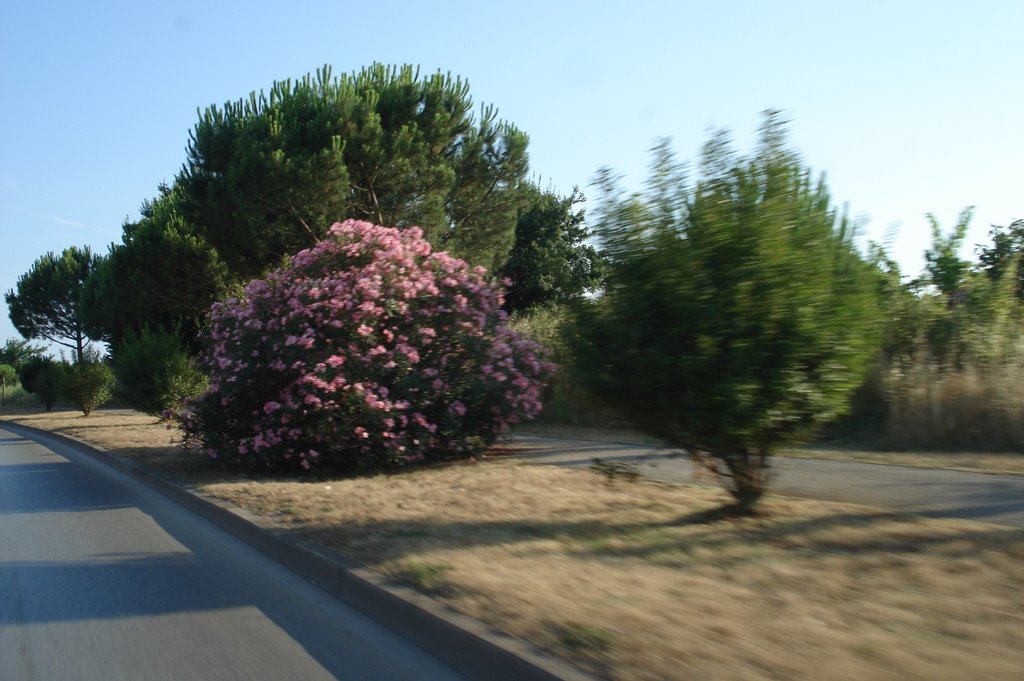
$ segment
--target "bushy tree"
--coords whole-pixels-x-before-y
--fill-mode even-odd
[[[26,391],[35,394],[43,403],[47,411],[51,410],[62,392],[65,374],[65,364],[48,357],[37,356],[30,359],[24,364],[19,373],[22,385]]]
[[[506,263],[498,273],[509,281],[505,306],[509,312],[523,311],[541,305],[566,303],[597,287],[602,277],[601,261],[596,249],[586,242],[590,235],[585,225],[584,211],[576,208],[585,200],[577,188],[568,196],[562,197],[551,191],[543,191],[532,185],[527,185],[523,191],[525,199],[517,219],[514,244]]]
[[[576,353],[579,375],[592,392],[645,431],[688,450],[725,478],[740,508],[748,510],[767,489],[772,453],[782,444],[800,442],[813,434],[817,426],[847,409],[851,392],[861,381],[877,343],[876,279],[853,245],[850,225],[832,208],[827,188],[786,148],[784,125],[776,113],[767,115],[757,152],[746,158],[732,152],[725,134],[714,135],[705,147],[700,179],[691,187],[666,142],[659,145],[646,193],[625,196],[607,171],[596,228],[611,264],[604,295],[578,308]]]
[[[179,410],[183,401],[197,396],[206,388],[206,378],[193,364],[177,332],[143,330],[137,338],[130,339],[117,349],[114,356],[113,367],[121,391],[132,406],[147,413],[160,414],[167,410]]]
[[[75,362],[65,369],[65,375],[63,383],[63,389],[67,399],[82,411],[85,416],[89,416],[95,407],[100,406],[110,400],[115,379],[111,367],[96,354],[87,352],[81,361]]]
[[[1001,280],[1004,275],[1016,276],[1015,291],[1018,298],[1024,298],[1024,220],[1016,220],[1008,226],[992,226],[990,230],[991,244],[986,246],[979,245],[977,249],[980,267],[991,280]]]
[[[0,349],[0,363],[11,365],[17,372],[28,361],[34,357],[42,356],[46,351],[42,346],[34,345],[26,340],[21,340],[14,338],[9,338]]]
[[[179,189],[162,186],[158,198],[143,204],[139,222],[124,224],[121,244],[112,245],[109,254],[85,282],[81,313],[87,331],[93,338],[101,338],[116,348],[142,333],[144,329],[175,331],[191,352],[198,352],[201,327],[208,308],[228,287],[230,276],[216,251],[200,237],[194,234],[181,215],[182,196]]]
[[[204,358],[211,386],[182,416],[184,430],[214,455],[251,464],[307,467],[318,462],[342,470],[364,470],[471,455],[492,442],[507,425],[538,413],[541,387],[551,368],[537,357],[537,347],[505,328],[499,288],[485,281],[483,267],[473,268],[444,252],[434,252],[418,228],[394,229],[351,220],[334,226],[324,241],[293,256],[285,266],[248,285],[243,296],[215,305],[211,314],[211,352]]]
[[[964,209],[960,214],[956,224],[950,234],[943,235],[939,222],[933,214],[928,214],[932,235],[932,246],[925,251],[926,267],[929,282],[943,294],[952,305],[956,303],[955,297],[963,284],[964,280],[971,270],[971,263],[958,256],[974,211],[974,206]]]
[[[206,109],[192,132],[187,161],[177,180],[185,196],[184,215],[196,233],[216,249],[232,272],[249,279],[280,263],[282,258],[321,240],[334,220],[350,217],[399,226],[420,225],[430,242],[474,263],[496,268],[505,262],[514,237],[519,185],[527,170],[527,137],[510,124],[498,121],[493,108],[484,108],[478,120],[471,115],[472,104],[465,81],[440,73],[422,79],[412,66],[397,68],[376,64],[360,72],[333,78],[328,67],[298,81],[275,82],[268,93],[252,93],[249,98]]]
[[[87,245],[83,248],[70,247],[58,255],[51,252],[37,259],[28,272],[19,278],[14,289],[5,293],[5,300],[9,307],[10,318],[16,329],[27,339],[45,339],[74,350],[78,361],[82,359],[89,339],[85,331],[80,310],[80,302],[85,281],[100,263],[100,257],[93,254]]]

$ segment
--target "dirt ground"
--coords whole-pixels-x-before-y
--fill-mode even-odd
[[[727,498],[715,488],[611,479],[590,471],[530,465],[500,455],[478,462],[359,479],[253,479],[209,466],[202,455],[182,452],[169,443],[174,434],[153,418],[127,412],[98,412],[89,418],[70,412],[43,414],[0,412],[3,418],[67,433],[186,479],[203,492],[287,523],[294,532],[339,550],[454,607],[611,679],[918,679],[1019,678],[1024,667],[1024,530],[971,522],[925,519],[868,507],[769,496],[756,518],[722,518],[716,512]]]

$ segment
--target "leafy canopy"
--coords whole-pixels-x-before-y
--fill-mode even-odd
[[[29,340],[21,340],[14,338],[9,338],[0,349],[0,363],[10,365],[17,371],[30,359],[45,354],[45,349],[41,346],[31,344]]]
[[[101,259],[87,246],[82,248],[72,247],[66,249],[59,255],[50,252],[36,260],[28,272],[19,278],[14,289],[5,293],[5,301],[9,307],[10,318],[16,329],[27,339],[44,339],[75,350],[77,358],[81,360],[88,341],[80,311],[80,302],[85,281],[97,267]]]
[[[183,214],[196,233],[216,249],[231,271],[246,279],[258,276],[290,255],[321,240],[335,221],[347,217],[400,227],[419,225],[433,246],[494,270],[504,263],[513,242],[518,200],[517,189],[527,170],[527,136],[510,124],[497,120],[494,108],[484,107],[479,118],[473,118],[468,83],[440,72],[422,79],[412,66],[392,67],[376,64],[360,72],[333,78],[329,66],[296,81],[275,82],[268,93],[252,93],[248,98],[206,109],[191,134],[187,161],[177,179],[184,195]]]
[[[595,289],[600,283],[602,275],[601,259],[596,249],[586,241],[591,236],[586,227],[584,210],[575,208],[585,200],[582,194],[577,188],[568,196],[562,197],[551,191],[543,191],[530,183],[523,188],[524,202],[517,219],[514,244],[508,259],[498,274],[510,282],[506,293],[505,308],[510,312],[522,311],[541,305],[565,303]]]
[[[767,487],[771,454],[782,444],[799,442],[813,434],[816,426],[847,409],[851,391],[859,384],[878,341],[875,327],[877,278],[855,250],[848,221],[836,213],[823,180],[817,180],[785,146],[785,126],[776,113],[767,114],[757,150],[747,158],[734,154],[724,133],[715,134],[704,147],[700,178],[692,186],[665,141],[657,146],[646,192],[626,196],[607,170],[602,179],[604,194],[595,225],[609,259],[608,285],[600,299],[580,305],[577,320],[577,369],[590,391],[646,431],[697,454],[732,483],[730,490],[742,506],[752,505]]]
[[[228,288],[229,274],[219,255],[200,237],[194,234],[181,215],[180,206],[182,199],[180,188],[162,186],[158,198],[143,203],[140,221],[123,225],[122,244],[112,245],[108,254],[85,283],[82,301],[82,317],[89,335],[109,342],[115,351],[129,339],[137,337],[146,330],[175,332],[193,352],[197,351],[204,318],[211,305]]]

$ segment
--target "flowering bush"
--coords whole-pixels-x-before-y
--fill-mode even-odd
[[[205,447],[211,456],[275,466],[326,464],[346,470],[370,470],[418,461],[470,456],[494,441],[505,427],[540,411],[539,395],[554,367],[538,358],[538,347],[504,327],[500,288],[485,281],[483,268],[474,268],[444,252],[433,253],[418,227],[401,230],[355,221],[334,224],[327,239],[293,257],[285,266],[248,285],[243,296],[213,305],[210,317],[211,347],[204,359],[210,379],[209,389],[180,416],[188,439]]]

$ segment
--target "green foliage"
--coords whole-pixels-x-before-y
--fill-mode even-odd
[[[617,638],[616,634],[610,630],[599,627],[569,622],[559,628],[558,639],[567,648],[580,651],[596,651],[603,652],[609,650],[613,645]]]
[[[579,305],[576,321],[576,363],[580,378],[590,390],[646,432],[692,452],[731,482],[730,490],[742,508],[751,506],[763,493],[769,480],[770,456],[778,446],[807,440],[821,424],[848,409],[851,392],[860,382],[877,347],[877,278],[855,249],[847,220],[836,215],[823,180],[816,181],[785,146],[785,130],[776,113],[767,116],[756,153],[744,159],[733,154],[723,133],[713,137],[705,147],[701,179],[691,188],[665,142],[658,146],[646,193],[623,196],[607,172],[602,181],[605,193],[596,227],[610,260],[607,287],[600,299]]]
[[[398,576],[423,591],[430,593],[442,591],[448,584],[448,573],[453,570],[453,566],[446,563],[428,563],[416,561],[406,561],[400,570]]]
[[[68,399],[87,416],[91,414],[94,408],[103,404],[111,398],[114,379],[113,370],[94,353],[86,353],[85,358],[67,367],[64,382],[64,391]]]
[[[65,366],[63,362],[59,362],[48,357],[36,356],[26,361],[19,373],[22,385],[26,391],[35,394],[43,403],[47,411],[50,411],[63,391],[63,387],[65,375]]]
[[[952,232],[944,237],[935,215],[927,214],[932,232],[932,247],[925,252],[926,270],[929,276],[929,282],[948,298],[954,296],[959,290],[964,278],[970,270],[970,263],[960,258],[958,252],[963,243],[969,223],[973,215],[974,207],[967,207],[962,211]]]
[[[991,246],[979,246],[978,250],[980,267],[990,279],[995,281],[1002,280],[1004,274],[1016,271],[1016,283],[1015,290],[1018,298],[1024,298],[1024,265],[1021,260],[1024,256],[1024,220],[1016,220],[1007,227],[993,226],[990,231],[990,237],[992,241]],[[1012,266],[1015,261],[1016,267]]]
[[[512,313],[543,305],[565,303],[595,289],[600,283],[602,275],[601,261],[596,249],[586,243],[589,235],[584,223],[584,211],[574,209],[585,200],[577,188],[566,197],[528,185],[524,189],[526,200],[518,215],[515,234],[515,242],[508,259],[498,274],[511,282],[505,295],[505,309]]]
[[[180,408],[182,401],[198,396],[206,387],[206,377],[195,368],[178,335],[172,332],[143,330],[138,337],[130,340],[116,350],[113,366],[121,391],[132,406],[147,413],[159,414],[166,410]]]
[[[544,348],[548,353],[548,357],[555,367],[555,373],[545,388],[542,399],[543,409],[537,420],[545,423],[583,425],[607,425],[609,414],[586,393],[570,368],[574,360],[571,346],[566,340],[565,326],[570,322],[567,307],[554,305],[544,305],[513,313],[508,322],[509,328]]]
[[[1019,293],[1020,254],[1012,228],[992,228],[993,244],[979,247],[980,262],[974,266],[956,256],[969,213],[966,209],[952,235],[944,238],[936,229],[930,251],[929,266],[923,277],[906,283],[883,250],[874,247],[874,258],[880,278],[885,325],[882,350],[868,381],[859,388],[851,418],[842,423],[838,433],[871,440],[878,447],[1021,449],[1024,437],[1020,406],[1024,401],[1024,383],[1020,380],[1024,359],[1024,308]]]
[[[11,365],[17,371],[29,360],[34,357],[42,356],[46,350],[41,346],[32,345],[29,341],[9,338],[4,345],[0,349],[0,363]]]
[[[496,120],[494,109],[484,108],[479,119],[472,117],[467,83],[440,73],[422,79],[411,66],[396,68],[376,64],[360,72],[333,78],[328,66],[297,81],[275,82],[268,93],[252,93],[248,98],[206,110],[192,132],[187,162],[176,180],[186,198],[182,212],[196,234],[214,247],[232,272],[243,279],[254,278],[292,254],[324,238],[330,225],[346,216],[399,227],[420,225],[434,246],[494,270],[505,262],[514,237],[519,185],[527,169],[527,137],[510,124]]]
[[[13,385],[16,380],[17,375],[14,367],[6,364],[0,364],[0,406],[6,406],[7,392],[8,385]]]
[[[80,301],[85,281],[98,265],[102,258],[92,254],[91,249],[87,246],[83,248],[71,247],[58,256],[51,252],[37,259],[28,272],[18,279],[15,290],[8,291],[5,295],[5,300],[9,307],[10,318],[16,329],[27,339],[45,339],[75,350],[77,359],[81,360],[88,341],[80,313]]]
[[[212,303],[225,292],[229,279],[227,271],[218,254],[201,238],[194,234],[181,216],[180,205],[183,199],[180,189],[161,186],[159,198],[143,204],[140,221],[123,225],[123,244],[111,246],[109,255],[86,281],[82,303],[82,316],[87,330],[92,337],[101,338],[116,348],[148,329],[175,330],[191,351],[197,352],[204,318]]]

